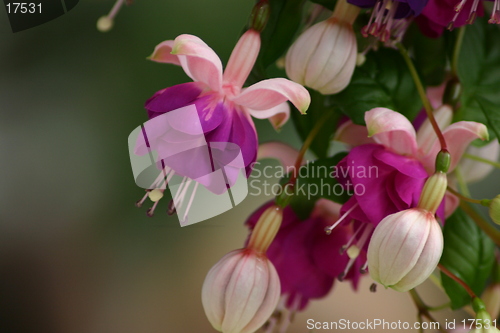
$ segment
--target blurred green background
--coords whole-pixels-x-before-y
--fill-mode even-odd
[[[10,30],[6,14],[0,12],[0,168],[2,175],[0,182],[0,332],[72,333],[214,332],[204,315],[201,303],[201,287],[206,273],[225,253],[242,246],[247,234],[242,224],[247,216],[268,198],[249,197],[236,208],[213,219],[181,229],[176,218],[165,215],[167,202],[161,203],[154,218],[146,218],[146,206],[138,210],[133,204],[145,193],[134,184],[128,155],[127,138],[132,130],[148,119],[142,105],[157,90],[189,80],[180,68],[146,61],[147,57],[159,42],[186,32],[199,36],[217,52],[225,64],[253,5],[253,0],[138,1],[120,11],[112,31],[104,34],[96,30],[96,20],[109,11],[114,1],[83,0],[67,14],[43,25],[14,34]],[[370,318],[415,321],[415,313],[408,295],[380,289],[375,295],[367,291],[371,281],[366,277],[357,295],[351,292],[349,286],[340,284],[328,300],[315,302],[306,312],[297,316],[291,332],[307,332],[305,321],[309,318],[331,321],[343,318],[353,321]],[[280,134],[275,133],[267,121],[257,121],[261,141],[279,139],[297,145],[298,141],[290,123]],[[430,285],[423,292],[431,304],[442,302],[436,287]],[[441,317],[451,318],[448,312]]]

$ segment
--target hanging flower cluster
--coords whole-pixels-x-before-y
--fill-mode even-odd
[[[144,103],[148,120],[137,132],[131,142],[131,154],[151,158],[151,167],[158,174],[137,205],[141,207],[148,198],[154,203],[147,213],[152,216],[167,187],[175,187],[174,177],[181,177],[182,183],[169,206],[169,214],[182,211],[185,219],[194,201],[196,189],[206,189],[211,195],[230,198],[234,207],[234,191],[242,169],[245,180],[252,175],[257,159],[278,158],[286,171],[274,197],[245,219],[249,234],[241,249],[229,252],[208,273],[202,288],[202,302],[209,323],[222,333],[285,332],[298,311],[305,311],[310,303],[327,296],[341,281],[350,283],[355,293],[362,279],[372,279],[372,292],[377,284],[401,292],[411,291],[421,315],[430,318],[431,308],[425,308],[414,290],[439,269],[443,277],[439,280],[455,309],[472,303],[477,323],[498,316],[500,232],[491,223],[500,223],[500,195],[490,199],[473,199],[467,183],[481,181],[499,166],[500,100],[500,29],[500,3],[475,0],[355,0],[319,1],[322,5],[290,0],[257,0],[248,24],[235,46],[225,69],[218,55],[199,37],[185,34],[158,44],[149,58],[153,62],[179,65],[192,81],[159,90]],[[259,144],[258,130],[251,118],[268,119],[277,131],[291,118],[303,143],[300,152],[285,143]],[[109,16],[100,19],[100,30],[108,30],[123,1],[118,1]],[[475,210],[474,204],[487,206],[491,221]],[[308,172],[320,165],[327,172]],[[470,332],[489,331],[477,325]],[[484,292],[485,306],[476,293]],[[317,155],[313,161],[305,161],[305,156]],[[282,143],[291,139],[279,133]]]

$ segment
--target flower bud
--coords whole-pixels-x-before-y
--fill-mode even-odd
[[[476,328],[472,329],[469,333],[500,333],[500,329],[499,331],[495,326],[496,326],[496,322],[492,320],[490,314],[483,308],[476,311],[476,316],[474,324],[475,324]],[[473,308],[475,304],[473,302]]]
[[[486,288],[482,295],[482,298],[485,304],[487,311],[492,314],[494,318],[496,318],[500,316],[500,283],[492,283],[491,285]]]
[[[390,287],[398,291],[407,291],[417,286],[427,279],[436,267],[440,259],[443,248],[443,237],[441,229],[432,212],[418,208],[412,208],[385,217],[375,229],[368,248],[368,268],[372,278],[386,287]]]
[[[442,172],[437,172],[428,178],[425,184],[423,189],[419,200],[418,207],[427,211],[434,214],[442,201],[447,188],[447,177],[446,173]]]
[[[202,288],[202,301],[205,312],[210,322],[216,330],[225,333],[253,333],[262,326],[272,314],[279,301],[280,293],[280,280],[275,268],[265,255],[251,249],[239,249],[231,252],[225,256],[209,271]]]
[[[490,201],[489,206],[489,214],[491,218],[495,223],[500,225],[500,195],[497,195],[495,198]]]
[[[299,37],[290,48],[286,56],[286,72],[289,78],[298,83],[316,90],[325,95],[338,93],[349,84],[356,64],[357,54],[357,44],[355,35],[353,31],[352,24],[359,12],[359,7],[348,4],[343,0],[339,0],[331,18],[313,25],[303,33]]]

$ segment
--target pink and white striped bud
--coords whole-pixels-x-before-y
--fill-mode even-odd
[[[273,205],[262,214],[253,231],[246,248],[233,251],[225,256],[209,271],[202,288],[202,301],[205,312],[210,322],[215,329],[224,333],[252,333],[259,329],[269,318],[273,313],[279,301],[281,290],[279,277],[274,266],[265,254],[280,227],[282,220],[282,209]]]
[[[360,11],[359,7],[349,4],[344,0],[339,0],[331,17],[312,26],[302,33],[290,48],[286,56],[286,72],[289,78],[298,83],[318,91],[325,95],[338,93],[346,87],[349,83],[356,65],[357,51],[356,37],[353,31],[352,24]]]
[[[267,320],[271,316],[279,301],[280,293],[280,280],[275,268],[265,255],[251,249],[239,249],[231,252],[225,256],[209,271],[202,288],[202,301],[205,312],[210,322],[215,329],[224,333],[252,333],[259,329]]]
[[[392,288],[398,291],[407,291],[419,285],[429,277],[439,262],[443,249],[443,237],[441,229],[433,213],[420,208],[412,208],[388,216],[381,221],[375,229],[370,242],[367,255],[369,272],[372,278],[386,287]]]

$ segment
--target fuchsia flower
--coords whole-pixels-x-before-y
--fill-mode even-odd
[[[362,8],[369,8],[373,7],[371,16],[369,22],[362,30],[362,33],[366,38],[369,34],[379,38],[384,42],[389,39],[395,26],[404,25],[401,20],[405,18],[419,15],[426,5],[428,0],[406,0],[402,1],[394,0],[348,0],[349,3],[356,5]]]
[[[279,127],[287,121],[290,111],[287,101],[291,102],[304,114],[310,104],[310,97],[306,89],[298,84],[283,78],[275,78],[261,81],[247,88],[242,88],[257,58],[260,48],[260,34],[254,30],[248,30],[241,37],[234,49],[224,72],[219,58],[213,50],[198,37],[191,35],[180,35],[176,39],[163,42],[156,47],[150,59],[157,62],[180,65],[194,82],[181,84],[158,91],[145,104],[150,120],[145,126],[147,130],[147,137],[139,139],[136,146],[136,154],[145,155],[151,147],[159,152],[158,163],[167,180],[173,172],[201,183],[214,193],[221,192],[210,187],[213,183],[212,179],[205,176],[215,168],[224,168],[240,153],[248,175],[251,170],[251,165],[256,159],[258,143],[257,134],[251,116],[270,119],[273,126]],[[161,115],[180,110],[181,114],[170,125],[174,131],[167,131],[161,123],[170,121],[161,119],[155,124],[153,120]],[[175,155],[179,146],[193,147]],[[228,187],[236,180],[229,174]],[[194,118],[190,112],[193,106],[196,108]],[[148,213],[151,216],[158,201]],[[208,146],[211,154],[209,159],[206,146]],[[200,131],[204,147],[200,142],[200,136]],[[143,204],[146,196],[138,204]],[[222,145],[219,153],[215,152]]]
[[[429,37],[436,38],[442,34],[445,28],[456,28],[473,22],[476,16],[483,16],[484,12],[482,3],[478,0],[429,0],[429,2],[419,16],[415,20],[422,32]],[[499,11],[497,1],[495,1],[495,9],[493,12],[489,23],[498,23]]]
[[[342,208],[343,213],[350,210],[350,218],[376,226],[385,216],[413,207],[417,204],[425,180],[429,175],[434,173],[434,165],[436,156],[440,149],[440,145],[428,119],[426,119],[417,132],[409,120],[401,114],[385,108],[376,108],[365,113],[366,129],[366,135],[370,136],[374,143],[355,146],[346,157],[339,163],[338,167],[346,168],[350,166],[348,179],[355,185],[360,183],[368,190],[362,195],[354,194]],[[487,128],[483,124],[467,121],[461,121],[450,125],[452,112],[448,106],[444,106],[435,111],[436,119],[443,131],[451,157],[450,173],[454,169],[468,145],[477,138],[484,140],[488,138]],[[349,132],[354,131],[358,133],[363,130],[363,126],[356,125],[349,121],[341,126],[336,133],[336,139],[354,145],[358,142],[352,140],[352,136]],[[438,210],[438,214],[442,219],[452,213],[459,201],[452,195],[447,193],[445,200],[446,204]],[[377,166],[378,174],[374,177],[359,177],[359,167],[367,169],[371,166]]]
[[[304,309],[311,299],[321,298],[327,295],[332,288],[337,277],[342,276],[356,287],[360,277],[360,269],[365,260],[364,253],[361,257],[354,256],[350,259],[345,250],[344,246],[349,243],[353,235],[351,226],[339,226],[329,235],[325,233],[325,228],[339,218],[340,205],[325,199],[320,199],[316,204],[314,211],[309,218],[303,221],[298,218],[290,207],[285,208],[283,214],[283,222],[274,240],[268,250],[267,255],[276,268],[281,281],[281,292],[287,308],[295,311]],[[252,231],[259,218],[273,202],[268,202],[252,214],[245,223]]]
[[[280,127],[288,120],[289,112],[287,101],[291,102],[304,114],[311,102],[307,90],[298,84],[283,78],[276,78],[261,81],[247,88],[242,88],[257,58],[260,48],[260,34],[254,30],[248,30],[239,40],[232,53],[225,71],[222,70],[222,64],[215,52],[198,37],[190,35],[180,35],[173,41],[169,40],[161,43],[156,47],[150,59],[157,62],[181,65],[187,75],[195,82],[178,85],[159,91],[144,104],[150,118],[193,103],[196,107],[207,142],[233,142],[241,148],[246,167],[255,160],[258,146],[255,128],[250,116],[262,119],[269,118],[274,127]]]

